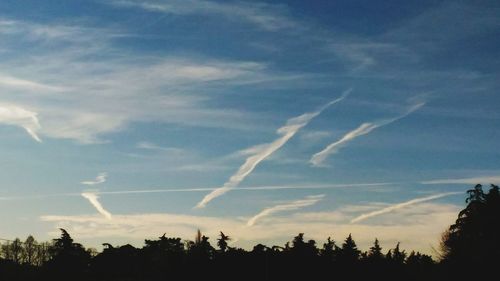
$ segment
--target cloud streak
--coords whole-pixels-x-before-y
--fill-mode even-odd
[[[316,184],[294,185],[257,186],[239,187],[232,188],[232,191],[257,191],[280,190],[304,190],[323,189],[346,188],[375,188],[374,191],[380,191],[380,189],[376,189],[376,187],[382,187],[397,184],[388,182],[386,183],[380,182],[382,183],[362,183],[340,184]],[[133,190],[101,191],[95,191],[94,194],[99,195],[121,195],[138,194],[161,193],[168,193],[203,192],[216,190],[218,188],[174,188],[170,189],[143,189]],[[81,193],[63,193],[59,194],[49,194],[30,196],[12,196],[0,197],[0,200],[15,200],[38,199],[44,199],[52,197],[81,196]]]
[[[126,30],[115,27],[90,27],[86,25],[78,25],[47,23],[42,24],[22,20],[5,21],[0,18],[0,50],[5,49],[13,55],[12,59],[0,61],[0,90],[9,94],[2,97],[1,104],[11,104],[22,108],[35,109],[38,116],[43,116],[43,137],[74,140],[82,144],[107,143],[106,134],[119,132],[134,122],[153,122],[246,130],[251,130],[262,126],[262,118],[249,111],[216,106],[211,101],[217,99],[211,93],[227,93],[235,87],[248,87],[252,85],[284,85],[286,81],[295,81],[313,77],[304,73],[286,72],[277,70],[262,62],[231,59],[221,59],[201,54],[183,54],[162,55],[153,60],[149,54],[138,51],[130,52],[115,39],[133,35]],[[19,42],[27,42],[25,52],[18,53]]]
[[[33,81],[22,79],[16,77],[8,76],[1,74],[0,75],[0,87],[5,87],[10,89],[12,88],[17,89],[15,88],[41,92],[39,91],[55,91],[57,92],[62,91],[65,89],[58,87],[44,84]]]
[[[443,227],[454,222],[460,206],[428,202],[423,204],[410,206],[395,214],[390,223],[372,224],[349,224],[350,212],[344,212],[341,207],[337,211],[321,212],[300,212],[285,216],[274,216],[260,221],[252,227],[245,226],[246,219],[239,217],[217,217],[167,213],[113,214],[113,219],[109,220],[100,215],[75,215],[71,216],[57,215],[44,215],[40,217],[40,221],[53,224],[53,232],[49,233],[50,237],[56,235],[59,227],[65,228],[89,246],[99,246],[96,242],[96,238],[103,240],[126,238],[127,242],[142,247],[145,237],[157,238],[159,234],[167,232],[167,236],[190,239],[198,228],[209,237],[216,237],[221,229],[225,232],[231,233],[233,238],[239,239],[237,246],[251,250],[256,243],[279,245],[289,240],[292,233],[305,233],[309,237],[318,241],[322,241],[334,233],[336,239],[341,239],[351,233],[355,237],[359,247],[367,249],[373,244],[373,234],[376,233],[382,244],[393,246],[401,237],[405,238],[404,242],[407,247],[427,253],[432,253],[431,245],[437,246],[439,237]]]
[[[148,11],[167,14],[182,15],[211,15],[229,19],[233,21],[246,22],[266,31],[276,31],[288,28],[299,28],[298,24],[285,15],[282,11],[286,7],[282,6],[262,3],[242,2],[231,3],[200,0],[177,0],[165,2],[141,0],[137,1],[129,0],[115,0],[110,2],[117,7],[136,7]]]
[[[351,141],[361,136],[366,135],[378,128],[388,125],[405,117],[417,110],[424,105],[424,103],[420,103],[413,106],[403,114],[395,118],[389,119],[384,120],[372,123],[363,123],[357,128],[351,131],[346,134],[339,140],[330,144],[321,151],[315,154],[311,157],[310,162],[315,167],[322,166],[323,162],[327,159],[327,157],[336,153],[344,146]]]
[[[21,107],[13,105],[4,105],[0,104],[0,123],[22,127],[34,140],[38,142],[42,142],[40,138],[37,133],[41,128],[36,112],[33,112]]]
[[[234,187],[230,191],[255,191],[278,190],[293,190],[297,189],[301,190],[316,189],[348,188],[359,187],[377,187],[390,185],[394,185],[396,183],[354,183],[352,184],[322,184],[300,185],[287,185],[265,186]],[[179,188],[177,189],[160,189],[138,190],[107,191],[103,192],[96,192],[96,194],[107,194],[111,195],[114,194],[118,195],[133,194],[162,193],[168,193],[175,192],[173,193],[194,192],[198,192],[213,191],[219,188]]]
[[[81,197],[82,196],[89,201],[96,210],[107,219],[109,220],[112,219],[112,216],[110,212],[106,210],[98,200],[99,197],[98,196],[95,192],[85,192],[81,193]]]
[[[99,173],[95,180],[89,181],[82,181],[81,184],[86,185],[94,185],[101,184],[105,182],[106,182],[107,177],[107,173],[103,172],[101,173]]]
[[[483,176],[479,177],[462,178],[454,179],[443,179],[424,181],[420,183],[425,184],[431,185],[434,184],[461,184],[474,185],[479,183],[486,184],[500,184],[500,176]]]
[[[173,147],[163,147],[156,144],[149,142],[144,141],[137,143],[136,147],[140,149],[149,150],[155,150],[167,152],[172,153],[182,153],[183,151],[184,150],[179,148]]]
[[[293,201],[283,204],[277,205],[272,207],[266,208],[248,220],[246,225],[251,226],[255,225],[257,221],[269,216],[273,214],[278,212],[289,211],[295,210],[313,205],[323,199],[325,195],[314,195],[312,196],[308,196],[304,199]]]
[[[196,205],[196,208],[204,208],[209,202],[234,188],[250,174],[260,162],[264,160],[271,155],[285,144],[303,127],[307,125],[311,120],[317,116],[324,110],[330,106],[343,100],[351,91],[350,89],[343,93],[341,97],[334,100],[328,103],[315,112],[308,113],[292,118],[287,121],[286,125],[278,129],[277,132],[281,137],[270,143],[254,147],[254,154],[248,157],[245,162],[236,173],[231,176],[230,178],[222,187],[218,188],[207,195]]]
[[[389,213],[417,204],[437,199],[449,196],[463,194],[463,192],[448,192],[446,193],[442,193],[429,196],[414,199],[404,202],[392,205],[385,208],[379,210],[366,213],[358,216],[351,220],[350,223],[357,223],[364,220],[374,217]]]

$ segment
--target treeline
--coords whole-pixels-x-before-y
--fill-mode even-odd
[[[54,279],[60,279],[71,275],[72,279],[93,280],[163,280],[167,278],[179,278],[196,279],[210,276],[225,280],[243,274],[239,279],[248,278],[255,280],[274,280],[285,277],[293,279],[300,276],[305,278],[320,277],[327,271],[334,269],[342,271],[363,269],[373,273],[390,270],[416,274],[433,271],[436,265],[430,256],[413,251],[409,253],[400,249],[399,242],[394,248],[384,252],[377,239],[368,251],[361,252],[350,234],[339,246],[330,238],[319,248],[314,240],[306,240],[303,233],[298,234],[293,240],[282,246],[269,247],[261,244],[255,245],[251,251],[228,246],[231,238],[222,232],[216,240],[216,247],[211,245],[209,238],[198,232],[195,241],[184,241],[179,238],[160,237],[156,240],[145,240],[145,244],[141,249],[128,245],[116,247],[104,243],[104,250],[99,254],[93,249],[85,249],[80,243],[75,243],[67,231],[61,228],[61,236],[50,243],[37,243],[31,235],[24,243],[17,239],[2,246],[3,265],[11,263],[11,269],[17,266],[17,270],[5,280],[13,280],[22,276],[22,270],[26,271],[24,278],[32,278],[38,276]]]
[[[30,235],[26,239],[25,241],[22,241],[18,238],[12,241],[5,240],[0,247],[0,256],[3,260],[10,261],[17,264],[21,264],[35,266],[42,266],[51,258],[49,249],[53,246],[51,242],[46,242],[40,243],[36,241],[34,237]]]
[[[390,280],[442,280],[461,279],[467,276],[474,277],[490,274],[498,275],[496,268],[500,259],[500,195],[498,187],[493,185],[488,193],[484,193],[481,186],[477,185],[474,189],[468,190],[467,207],[460,212],[456,221],[442,236],[441,255],[434,261],[430,256],[413,251],[409,252],[401,249],[399,243],[389,250],[383,250],[376,239],[368,251],[360,251],[351,235],[337,243],[329,237],[321,246],[313,240],[306,240],[302,232],[283,246],[268,246],[259,244],[248,250],[228,246],[231,238],[222,232],[214,241],[214,245],[199,230],[194,241],[184,241],[180,238],[171,238],[164,235],[155,240],[145,240],[144,247],[138,248],[130,245],[114,246],[106,243],[102,252],[86,248],[74,241],[66,230],[61,229],[61,236],[51,242],[38,243],[31,235],[23,242],[18,239],[3,244],[1,248],[0,271],[0,280],[133,280],[192,280],[204,278],[211,280],[304,280],[344,279],[357,280],[371,278]]]

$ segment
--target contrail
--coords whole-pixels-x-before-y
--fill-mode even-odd
[[[306,113],[297,117],[292,118],[287,121],[286,125],[278,129],[277,132],[281,137],[270,143],[264,145],[260,145],[255,153],[247,158],[245,162],[236,173],[232,175],[228,181],[221,187],[214,190],[203,198],[194,208],[203,208],[213,199],[222,195],[234,188],[250,174],[260,162],[264,160],[285,144],[290,139],[303,127],[307,125],[312,119],[320,114],[324,110],[330,106],[343,100],[351,91],[351,88],[343,93],[341,97],[328,103],[315,112],[310,113]]]
[[[443,179],[424,181],[423,181],[419,183],[428,185],[432,184],[467,184],[474,185],[479,183],[488,184],[488,183],[493,184],[500,184],[500,176],[482,176],[480,177],[463,178],[449,179]]]
[[[407,116],[413,112],[417,110],[426,103],[420,103],[413,106],[403,114],[395,118],[383,120],[378,122],[370,123],[364,123],[357,128],[351,131],[346,134],[339,140],[330,144],[326,148],[319,152],[315,154],[311,157],[310,162],[313,166],[321,166],[324,161],[329,155],[337,153],[341,147],[342,147],[352,140],[360,136],[365,135],[378,128],[392,123]]]
[[[375,211],[363,214],[351,220],[350,223],[355,223],[377,216],[392,212],[412,205],[424,202],[429,201],[448,196],[454,195],[463,194],[463,192],[449,192],[447,193],[442,193],[429,196],[420,198],[413,199],[405,202],[400,203]]]
[[[107,177],[107,173],[103,172],[104,173],[99,173],[95,180],[91,181],[82,181],[81,184],[86,185],[95,185],[100,184],[105,182]]]
[[[39,121],[37,117],[37,113],[24,109],[24,108],[12,105],[4,105],[0,104],[0,122],[9,125],[13,125],[21,127],[37,142],[43,142],[37,134],[37,131],[41,129]]]
[[[96,209],[96,210],[106,218],[109,219],[113,218],[112,217],[111,213],[109,212],[105,209],[104,208],[98,200],[99,197],[98,196],[95,192],[84,192],[80,194],[82,196],[88,200]]]
[[[313,196],[308,196],[303,199],[290,202],[284,204],[278,205],[272,207],[266,208],[256,215],[247,221],[247,226],[252,226],[259,220],[263,218],[271,215],[277,212],[285,211],[289,211],[298,209],[313,205],[323,199],[325,195],[317,195]]]
[[[328,189],[332,188],[353,187],[369,187],[380,186],[393,185],[397,183],[355,183],[353,184],[327,184],[305,185],[298,185],[264,186],[237,187],[230,190],[237,191],[243,191],[248,190],[248,191],[271,190],[276,190],[299,189]],[[139,190],[110,191],[100,192],[96,192],[96,194],[133,194],[156,193],[185,192],[196,192],[213,191],[218,188],[186,188],[184,189],[161,189]]]
[[[373,187],[399,184],[401,183],[381,182],[379,183],[365,183],[331,184],[320,184],[298,185],[288,185],[266,186],[258,186],[236,187],[231,190],[235,191],[254,191],[279,190],[322,189],[342,188],[361,187]],[[217,188],[173,188],[169,189],[152,189],[130,190],[106,191],[103,192],[99,191],[92,192],[97,195],[118,195],[137,194],[160,193],[172,193],[195,192],[203,192],[216,190]],[[0,200],[12,200],[35,199],[44,199],[52,197],[72,197],[81,196],[81,193],[60,193],[58,194],[50,194],[26,196],[16,196],[0,197]]]

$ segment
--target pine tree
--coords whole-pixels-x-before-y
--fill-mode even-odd
[[[376,238],[372,247],[370,247],[368,254],[368,258],[372,259],[376,259],[378,260],[383,258],[382,249],[379,244],[379,240],[377,239]]]
[[[361,252],[362,251],[358,250],[357,246],[354,240],[353,239],[351,234],[349,234],[349,235],[345,240],[340,251],[340,257],[343,262],[354,262],[358,260]]]

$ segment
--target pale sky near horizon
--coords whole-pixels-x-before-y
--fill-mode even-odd
[[[465,191],[477,183],[500,184],[499,120],[500,4],[496,1],[330,1],[97,0],[50,1],[0,1],[0,238],[9,239],[33,234],[39,241],[58,237],[58,227],[65,227],[77,241],[96,248],[103,243],[142,245],[142,241],[166,234],[192,240],[198,228],[214,241],[220,230],[234,238],[234,245],[247,248],[258,243],[282,245],[300,232],[320,245],[330,236],[340,244],[350,232],[361,247],[366,250],[377,236],[386,250],[400,241],[403,248],[432,254],[441,233],[455,220],[459,210],[464,207]]]

